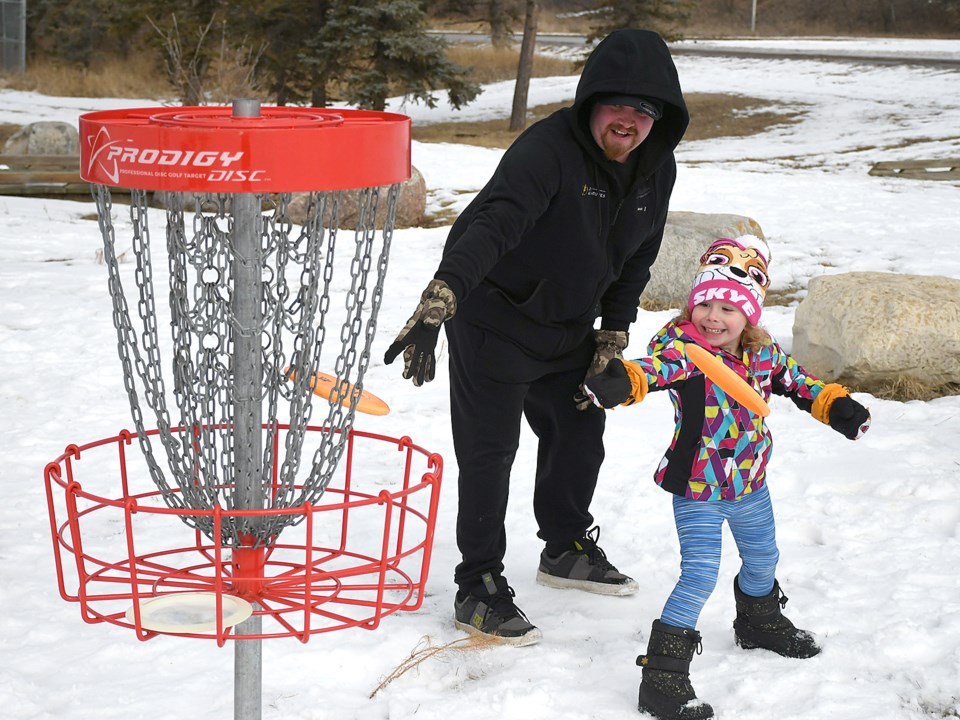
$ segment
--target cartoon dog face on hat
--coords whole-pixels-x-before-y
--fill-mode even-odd
[[[692,310],[698,304],[715,300],[728,303],[740,309],[751,323],[756,325],[760,317],[766,291],[770,283],[768,272],[769,250],[765,242],[754,235],[745,235],[736,239],[722,238],[715,241],[700,258],[700,268],[694,280],[693,287],[688,300],[688,308]]]

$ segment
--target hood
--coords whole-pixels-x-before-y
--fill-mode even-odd
[[[595,95],[609,93],[639,95],[659,99],[664,103],[663,117],[655,122],[649,136],[637,150],[644,159],[642,166],[648,171],[657,167],[678,145],[689,123],[689,115],[684,101],[676,68],[666,43],[656,32],[634,29],[621,29],[611,33],[598,44],[585,63],[576,92],[574,108],[579,130],[592,142],[589,130],[589,115]]]

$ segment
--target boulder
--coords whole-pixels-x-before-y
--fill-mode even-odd
[[[873,272],[852,272],[813,278],[810,282],[807,296],[798,306],[794,319],[792,355],[808,370],[826,380],[840,382],[862,391],[875,392],[907,383],[929,390],[960,386],[960,280],[946,277]]]
[[[63,122],[49,121],[40,121],[26,125],[9,137],[4,145],[3,154],[10,155],[53,155],[78,156],[80,151],[78,129],[71,124]]]
[[[765,240],[760,224],[751,218],[733,214],[716,214],[674,211],[669,212],[660,251],[651,269],[651,278],[641,297],[640,306],[647,310],[662,310],[682,308],[686,303],[693,279],[699,267],[699,258],[713,241],[721,237],[735,238],[750,233]]]
[[[416,168],[412,168],[411,178],[401,184],[397,205],[394,227],[399,228],[416,227],[420,225],[425,215],[426,203],[426,186],[424,178]],[[359,220],[359,198],[361,190],[346,190],[342,193],[339,205],[339,229],[355,230]],[[307,193],[295,193],[288,207],[288,213],[293,223],[302,225],[308,220],[307,211]],[[381,189],[376,221],[377,227],[382,227],[387,213],[387,193],[388,187],[384,185]],[[324,225],[330,225],[329,211]]]

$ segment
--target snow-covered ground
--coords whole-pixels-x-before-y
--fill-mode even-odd
[[[539,549],[530,504],[536,444],[527,429],[514,468],[506,571],[520,605],[545,634],[541,645],[520,649],[497,647],[439,654],[369,697],[374,688],[428,635],[437,646],[462,636],[452,625],[456,465],[448,426],[446,351],[434,382],[417,389],[380,360],[435,268],[448,228],[397,230],[367,385],[392,406],[387,417],[360,416],[357,429],[412,439],[445,458],[445,479],[427,599],[419,612],[391,616],[375,631],[352,630],[321,635],[304,645],[290,638],[264,642],[263,717],[272,720],[484,718],[634,718],[639,671],[633,663],[678,574],[678,551],[668,496],[650,478],[674,428],[668,399],[659,395],[608,416],[607,452],[592,510],[603,530],[601,544],[618,566],[638,579],[642,590],[632,598],[600,597],[539,587],[534,581]],[[695,688],[723,719],[913,720],[960,717],[960,396],[906,404],[859,395],[874,417],[868,436],[853,444],[779,398],[769,420],[778,441],[769,472],[781,551],[780,580],[790,600],[788,616],[818,634],[825,651],[817,658],[800,662],[735,648],[731,627],[737,551],[728,537],[718,589],[701,617],[704,653],[692,663]],[[0,197],[0,455],[4,463],[0,556],[0,708],[15,720],[119,720],[233,716],[233,646],[164,636],[144,643],[120,627],[84,624],[76,607],[58,596],[41,472],[67,445],[106,437],[131,424],[116,353],[104,267],[95,261],[101,237],[89,203]],[[860,269],[960,277],[960,183],[869,177],[870,164],[882,160],[960,157],[960,71],[925,66],[679,55],[677,63],[684,91],[741,93],[802,114],[802,120],[749,137],[682,143],[673,209],[747,214],[761,223],[773,250],[773,288],[804,287],[812,276]],[[413,144],[413,161],[427,179],[430,209],[462,208],[489,177],[502,152],[466,146]],[[54,98],[0,90],[0,122],[70,121],[87,110],[153,105],[158,101]],[[512,85],[501,82],[460,113],[393,104],[419,122],[509,115]],[[576,78],[547,78],[531,84],[530,104],[571,99]],[[960,53],[960,41],[849,41],[914,53]],[[764,314],[766,327],[789,349],[795,307],[769,307]],[[642,313],[631,334],[637,354],[670,313]]]
[[[760,38],[693,39],[677,42],[673,46],[677,51],[714,49],[728,51],[732,50],[756,53],[777,53],[788,52],[793,56],[812,55],[826,55],[840,57],[908,61],[912,60],[957,62],[960,58],[960,41],[949,39],[930,39],[919,42],[913,39],[895,38],[819,37],[797,38],[779,37]]]

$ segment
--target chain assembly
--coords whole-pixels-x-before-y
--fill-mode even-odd
[[[399,186],[359,190],[360,215],[356,230],[338,232],[341,191],[308,193],[305,223],[296,226],[289,216],[290,193],[256,195],[165,193],[166,251],[151,246],[150,216],[164,211],[149,208],[147,190],[131,190],[132,271],[118,260],[110,188],[96,184],[94,188],[125,387],[139,443],[152,479],[167,506],[177,509],[275,509],[301,506],[318,501],[335,472],[354,420],[356,396],[362,391],[383,292]],[[300,522],[302,514],[264,513],[222,524],[218,539],[211,518],[179,513],[184,522],[225,545],[270,546],[284,527]],[[312,392],[311,377],[332,367],[338,383],[351,383],[353,395],[320,399]],[[304,464],[306,430],[318,408],[326,414],[309,464]],[[154,254],[167,257],[169,284],[166,305],[162,301],[163,287],[154,273]],[[158,458],[145,428],[144,411],[154,414],[165,462]],[[253,227],[238,228],[233,205],[246,201],[254,204]],[[387,216],[380,233],[375,225],[379,203],[387,202]],[[258,237],[248,251],[236,241],[241,231]],[[354,233],[352,254],[344,253],[345,232]],[[252,469],[253,477],[238,477],[237,467]],[[345,299],[342,307],[331,307],[331,296]],[[161,332],[162,318],[169,320],[170,336]],[[253,440],[238,429],[257,427]],[[250,506],[251,485],[256,503]]]

